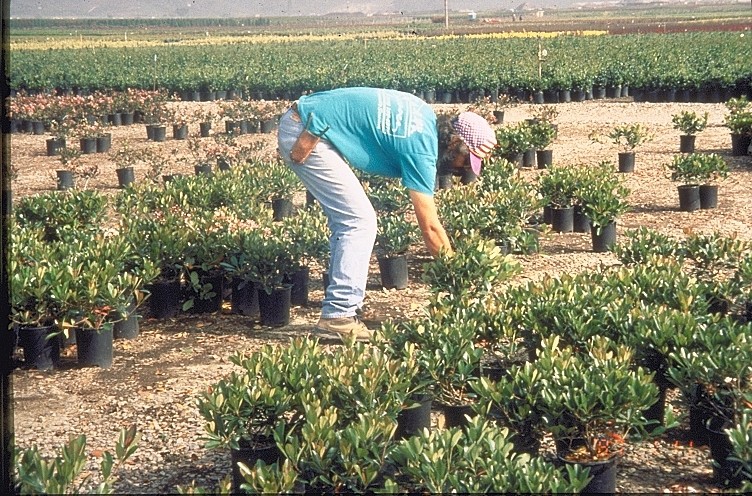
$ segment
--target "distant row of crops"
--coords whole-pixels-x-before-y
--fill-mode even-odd
[[[283,43],[245,43],[217,45],[39,50],[12,49],[10,79],[12,89],[36,91],[83,89],[165,88],[171,91],[189,91],[238,89],[265,92],[268,97],[347,86],[363,85],[408,90],[474,90],[509,88],[526,90],[569,89],[614,85],[647,88],[698,89],[709,86],[749,89],[752,78],[752,43],[744,34],[716,32],[657,35],[591,36],[564,35],[540,40],[548,54],[543,64],[542,78],[538,77],[538,38],[461,37],[355,40],[297,41],[293,38]]]

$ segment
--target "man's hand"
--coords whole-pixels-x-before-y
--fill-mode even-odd
[[[422,233],[425,244],[431,255],[436,256],[443,250],[448,254],[453,254],[452,247],[444,229],[440,222],[433,197],[413,190],[409,190],[409,195],[412,201],[417,220]]]

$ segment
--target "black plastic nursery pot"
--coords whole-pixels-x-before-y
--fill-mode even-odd
[[[133,301],[126,307],[127,315],[124,319],[118,321],[113,324],[113,339],[120,339],[131,340],[137,338],[140,332],[139,317],[140,317],[136,312],[136,305]]]
[[[406,256],[403,254],[394,256],[380,257],[377,259],[379,267],[382,285],[386,289],[403,289],[407,287],[408,283],[408,266]]]
[[[713,473],[715,482],[725,487],[730,488],[739,487],[742,483],[744,479],[741,473],[743,467],[740,461],[736,461],[731,458],[734,452],[732,443],[725,429],[732,428],[733,424],[728,423],[717,426],[710,425],[707,430],[708,444],[713,462]]]
[[[468,424],[468,417],[471,418],[475,416],[475,412],[473,410],[471,405],[442,405],[442,408],[444,416],[444,428],[463,427]]]
[[[242,463],[252,469],[258,460],[262,460],[268,465],[273,464],[281,460],[283,456],[272,437],[255,443],[248,441],[240,440],[238,449],[231,449],[232,477],[232,486],[233,494],[242,494],[241,486],[245,481],[240,471],[238,463]]]
[[[591,224],[589,219],[583,211],[582,205],[575,205],[573,213],[573,231],[577,233],[591,233]]]
[[[551,166],[553,162],[553,150],[547,149],[545,150],[536,150],[536,154],[537,168],[540,169],[545,169]]]
[[[113,360],[113,329],[112,325],[105,325],[102,329],[80,328],[75,328],[77,349],[77,363],[82,366],[98,366],[102,368],[111,368]]]
[[[616,242],[617,233],[616,222],[612,222],[599,228],[598,226],[591,226],[591,237],[593,252],[600,253],[609,251]]]
[[[136,181],[135,180],[135,172],[133,167],[125,167],[116,169],[116,173],[118,180],[118,184],[120,188],[124,188]]]
[[[395,439],[404,439],[420,433],[425,429],[430,429],[431,423],[431,414],[433,399],[430,395],[422,395],[413,399],[411,404],[407,407],[402,409],[397,418],[397,427],[394,435]]]
[[[582,489],[581,494],[599,494],[603,493],[614,494],[616,491],[616,478],[618,470],[618,456],[614,456],[607,460],[588,462],[573,462],[559,456],[559,462],[565,465],[574,464],[589,469],[590,482]]]
[[[261,324],[265,326],[274,327],[281,327],[289,324],[290,319],[291,297],[291,291],[292,285],[288,284],[275,288],[268,292],[265,289],[259,288],[258,293],[259,309]]]
[[[700,198],[700,189],[699,185],[693,184],[681,185],[677,187],[679,198],[679,207],[681,211],[690,212],[700,209],[701,205]]]
[[[555,232],[564,233],[573,231],[573,220],[574,208],[571,206],[567,207],[553,207],[551,210],[551,220],[552,230]]]
[[[294,205],[291,199],[285,198],[276,198],[272,200],[273,221],[280,221],[294,214]]]
[[[291,305],[306,306],[308,305],[310,273],[309,267],[305,266],[290,274],[286,275],[285,282],[291,284]]]
[[[627,173],[634,172],[635,164],[635,152],[619,152],[618,155],[618,171],[621,173]]]
[[[155,318],[160,319],[175,317],[180,312],[182,296],[181,284],[178,279],[165,280],[155,281],[149,285],[150,296],[148,300],[151,316]]]
[[[694,153],[695,149],[696,136],[692,135],[680,135],[680,153]]]
[[[705,184],[700,185],[699,189],[700,209],[712,209],[717,208],[718,202],[718,185],[710,184]]]
[[[60,354],[60,340],[53,336],[49,336],[56,331],[55,326],[21,326],[18,330],[18,345],[23,351],[24,360],[23,364],[25,368],[33,368],[39,370],[49,370],[55,368],[59,362]]]
[[[253,281],[239,277],[233,277],[231,284],[231,308],[233,313],[251,317],[259,317],[259,312],[258,291]]]

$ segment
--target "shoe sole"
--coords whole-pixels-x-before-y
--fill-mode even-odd
[[[320,339],[331,341],[338,341],[344,343],[349,337],[349,336],[325,329],[317,327],[314,327],[313,331],[311,335]],[[369,342],[371,337],[356,337],[355,340],[357,342]]]

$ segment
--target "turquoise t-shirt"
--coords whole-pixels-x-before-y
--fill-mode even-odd
[[[342,155],[350,165],[365,172],[390,177],[399,177],[406,188],[430,195],[434,192],[438,147],[438,135],[436,125],[436,116],[431,107],[414,95],[393,90],[373,88],[342,88],[303,96],[298,101],[298,111],[304,124],[308,122],[309,131],[329,141]]]

